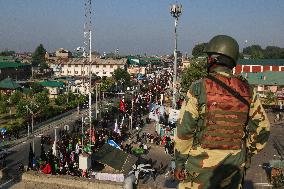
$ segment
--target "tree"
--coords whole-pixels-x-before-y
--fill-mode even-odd
[[[252,45],[247,47],[246,46],[243,50],[243,53],[246,54],[247,54],[251,55],[253,51],[263,51],[262,47],[259,45]]]
[[[106,77],[108,78],[103,78],[101,87],[101,91],[105,92],[109,91],[111,87],[115,84],[115,81],[113,77]]]
[[[35,94],[34,97],[35,102],[39,107],[41,109],[48,105],[49,103],[49,99],[48,95],[49,95],[47,91],[42,91],[42,92]]]
[[[266,94],[265,104],[270,105],[271,104],[275,104],[277,102],[277,98],[275,94],[276,93],[274,93],[270,91]]]
[[[274,46],[267,46],[264,51],[264,58],[269,59],[279,59],[281,56],[281,52],[283,51],[280,47]]]
[[[283,47],[280,54],[280,58],[283,59],[284,59],[284,49]]]
[[[42,92],[44,88],[40,85],[37,83],[32,83],[31,86],[31,95],[33,95],[37,93]]]
[[[192,56],[197,57],[204,56],[205,54],[204,55],[204,50],[207,44],[208,43],[203,43],[199,44],[195,45],[195,46],[192,51]]]
[[[10,101],[11,105],[16,106],[23,96],[23,94],[19,91],[15,91],[10,97]]]
[[[119,68],[115,70],[113,74],[114,79],[118,82],[125,86],[129,86],[131,83],[131,77],[129,73],[125,70],[121,68]]]
[[[264,57],[263,51],[253,50],[251,52],[251,59],[263,59]]]
[[[46,51],[42,44],[40,44],[36,49],[34,53],[32,55],[32,66],[39,66],[44,69],[44,67],[45,69],[47,65],[45,61],[45,57]]]
[[[202,78],[206,76],[207,74],[206,63],[207,65],[206,59],[202,59],[198,58],[200,59],[192,59],[192,62],[189,67],[185,69],[181,76],[181,83],[182,91],[184,92],[188,91],[189,88],[193,81],[195,81]]]
[[[3,50],[5,51],[0,52],[0,56],[11,56],[15,55],[15,51],[7,50]]]
[[[23,117],[27,116],[28,112],[27,108],[26,107],[28,104],[27,100],[23,98],[18,102],[18,103],[16,107],[16,116],[19,117]]]
[[[62,95],[58,95],[58,96],[55,100],[55,104],[59,106],[65,105],[67,101],[67,96],[64,94],[60,94]]]
[[[8,105],[6,101],[0,100],[0,114],[7,113],[8,111]]]

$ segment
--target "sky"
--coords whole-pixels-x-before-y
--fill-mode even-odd
[[[191,54],[192,49],[197,43],[207,42],[214,36],[220,34],[224,34],[232,36],[239,42],[240,48],[254,44],[259,44],[264,48],[268,45],[272,45],[284,47],[284,0],[181,0],[177,1],[165,0],[93,0],[92,3],[93,14],[92,19],[93,24],[92,33],[92,45],[93,49],[101,53],[106,52],[113,52],[118,48],[120,54],[142,54],[153,55],[172,54],[174,45],[174,18],[170,16],[169,9],[170,5],[177,2],[182,4],[183,8],[183,12],[179,20],[178,27],[178,49],[183,53]],[[43,44],[47,51],[52,52],[59,48],[64,48],[73,52],[78,46],[83,46],[84,5],[84,0],[0,0],[0,51],[7,49],[19,52],[33,52],[39,44]]]

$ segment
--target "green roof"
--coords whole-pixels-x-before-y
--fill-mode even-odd
[[[272,66],[284,66],[284,59],[239,59],[237,63],[237,65],[255,65]]]
[[[15,59],[11,56],[0,56],[0,62],[13,62]]]
[[[248,73],[242,73],[242,77],[243,76],[248,80],[249,84],[256,85],[271,85],[284,86],[284,73],[282,72],[266,71],[266,72]]]
[[[26,64],[15,62],[0,62],[0,69],[5,68],[16,68],[26,66],[30,66],[30,64]]]
[[[128,56],[127,59],[127,63],[131,65],[135,65],[144,66],[149,64],[153,64],[153,65],[157,64],[161,64],[162,62],[160,58],[150,58],[152,57],[148,58],[149,57],[141,58],[132,56]]]
[[[20,85],[18,84],[10,78],[9,77],[1,81],[0,82],[0,88],[3,89],[14,89],[12,90],[20,88]]]
[[[64,86],[64,82],[54,81],[42,81],[44,82],[39,82],[38,84],[44,87],[63,87]]]
[[[132,166],[135,164],[138,159],[136,156],[129,154],[106,143],[97,151],[92,154],[92,158],[100,163],[105,164],[123,173],[127,174],[132,170]]]

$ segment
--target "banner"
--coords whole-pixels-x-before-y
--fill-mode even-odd
[[[125,112],[125,104],[123,99],[121,99],[120,102],[120,107],[119,107],[121,111]]]
[[[118,149],[121,149],[119,145],[114,141],[112,140],[108,140],[108,144]]]
[[[151,103],[149,107],[150,112],[149,114],[149,118],[156,121],[159,121],[159,114],[160,116],[159,108],[160,106],[154,103]]]

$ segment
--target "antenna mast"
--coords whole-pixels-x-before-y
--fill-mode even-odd
[[[89,68],[88,66],[89,80],[88,90],[89,98],[89,113],[90,131],[90,145],[92,142],[92,102],[91,95],[92,89],[91,85],[92,71],[91,73],[92,59],[91,53],[92,51],[92,44],[91,46],[92,40],[92,0],[84,0],[85,17],[84,28],[84,50],[83,55],[86,59],[86,61],[84,61],[84,64],[88,62],[87,59],[89,55]],[[87,53],[88,49],[90,51]],[[85,68],[83,73],[85,73]]]

